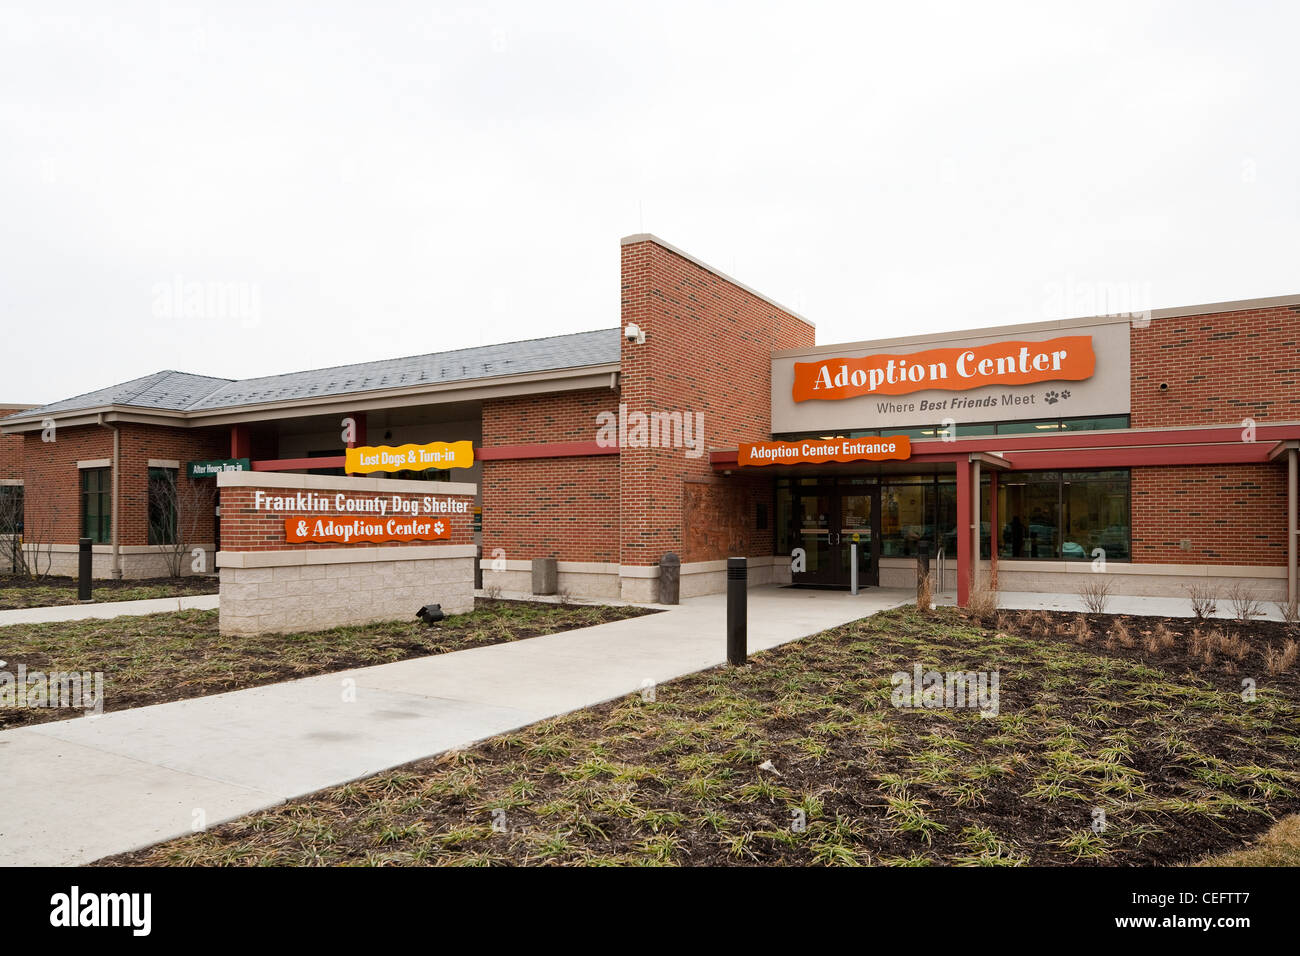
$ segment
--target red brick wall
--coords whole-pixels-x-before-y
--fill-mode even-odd
[[[41,432],[28,432],[23,435],[25,535],[29,541],[39,543],[76,544],[81,534],[79,460],[112,458],[112,436],[109,430],[97,426],[57,427],[52,443],[43,441]]]
[[[53,539],[41,531],[43,540],[61,544],[76,544],[81,534],[80,476],[77,461],[113,458],[113,437],[110,429],[97,426],[57,427],[54,442],[44,442],[39,431],[23,435],[24,482],[26,526],[33,535],[46,526],[54,528]],[[178,460],[180,501],[193,501],[187,490],[191,485],[185,475],[185,463],[190,460],[228,457],[228,433],[219,429],[191,430],[148,425],[122,424],[120,445],[119,508],[119,543],[124,546],[148,546],[148,459]],[[192,543],[213,543],[214,520],[204,514],[193,526]]]
[[[714,474],[708,460],[708,448],[734,447],[738,442],[770,438],[770,361],[773,350],[815,345],[814,329],[798,318],[655,243],[644,241],[622,246],[622,324],[635,323],[648,335],[644,345],[623,341],[621,391],[629,410],[704,412],[704,455],[688,459],[681,448],[625,448],[621,449],[622,564],[652,566],[669,550],[681,555],[686,550],[683,529],[685,519],[684,482],[722,483],[726,480]],[[706,534],[691,541],[691,560],[710,560],[729,556],[719,540]]]
[[[472,523],[473,496],[441,494],[433,491],[401,492],[340,491],[336,489],[302,489],[330,500],[329,511],[273,511],[255,509],[255,493],[260,490],[267,496],[290,497],[299,493],[296,489],[264,487],[227,487],[221,489],[221,546],[223,551],[291,551],[367,547],[424,547],[441,544],[473,544]],[[329,518],[342,519],[361,518],[383,520],[394,515],[391,510],[383,517],[376,513],[339,511],[334,508],[335,497],[341,492],[347,500],[398,497],[407,500],[422,500],[425,496],[467,503],[465,512],[441,513],[419,516],[450,522],[450,538],[427,541],[360,542],[352,544],[326,542],[288,543],[285,539],[285,519],[289,517]],[[410,517],[405,511],[397,517]]]
[[[1136,467],[1131,470],[1133,563],[1204,564],[1284,566],[1286,561],[1286,470],[1274,464]],[[1181,548],[1182,540],[1190,541],[1189,550]]]
[[[619,455],[553,458],[484,462],[481,483],[483,507],[483,558],[492,559],[496,548],[504,549],[506,560],[528,560],[541,557],[555,557],[565,561],[612,562],[619,561]]]
[[[1131,328],[1132,426],[1140,427],[1238,423],[1245,418],[1280,421],[1300,421],[1300,307],[1290,306],[1184,317],[1155,319],[1145,328]],[[1169,384],[1166,392],[1159,389],[1162,383]]]
[[[0,479],[18,479],[23,477],[23,461],[24,435],[0,435]],[[0,408],[0,418],[16,413],[23,409],[15,408]]]
[[[186,475],[186,463],[193,460],[223,459],[229,457],[229,429],[180,429],[161,426],[125,424],[121,426],[121,472],[119,489],[121,529],[119,543],[125,545],[148,545],[148,460],[153,459],[178,461],[178,501],[181,506],[182,539],[189,537],[189,544],[214,544],[215,518],[210,512],[217,496],[215,478],[201,478],[191,481]],[[197,509],[192,521],[183,514],[187,509]]]
[[[483,461],[481,480],[483,523],[482,543],[484,559],[490,559],[497,548],[504,549],[506,560],[529,560],[540,557],[555,557],[567,561],[618,562],[619,518],[618,509],[619,455],[592,456]],[[482,406],[483,447],[509,445],[596,441],[597,415],[603,411],[617,412],[618,391],[607,388],[485,401]]]
[[[482,447],[509,445],[588,441],[596,440],[596,416],[603,411],[617,411],[618,390],[602,388],[578,391],[487,400],[482,403]]]

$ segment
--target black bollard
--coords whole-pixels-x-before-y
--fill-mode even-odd
[[[743,557],[731,557],[727,562],[727,660],[733,666],[743,666],[747,660],[747,559]]]
[[[79,540],[79,560],[78,593],[79,600],[84,603],[90,602],[92,598],[91,584],[92,566],[92,538],[82,536]]]

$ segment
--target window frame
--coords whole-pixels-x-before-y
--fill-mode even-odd
[[[150,546],[173,546],[177,544],[178,526],[177,490],[180,478],[179,469],[150,466],[147,470],[147,541]],[[168,526],[164,529],[161,524],[155,521],[155,479],[166,475],[173,489],[169,504]],[[164,530],[168,533],[164,536],[158,533]],[[157,540],[163,536],[168,540]]]
[[[90,538],[93,544],[109,544],[112,540],[112,466],[79,469],[80,524],[82,537]],[[92,530],[90,526],[92,518],[88,505],[92,496],[97,498],[98,509],[95,518],[99,527]],[[93,490],[88,487],[93,476],[96,486]]]

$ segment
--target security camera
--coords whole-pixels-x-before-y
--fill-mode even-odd
[[[644,344],[646,337],[645,333],[639,326],[634,323],[629,323],[625,329],[625,337],[629,343]]]

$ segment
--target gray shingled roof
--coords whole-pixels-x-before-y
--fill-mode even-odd
[[[465,381],[481,378],[616,363],[620,356],[620,329],[605,329],[594,331],[341,366],[241,380],[224,379],[167,370],[16,414],[25,417],[116,405],[190,412],[382,390]]]
[[[164,370],[142,377],[17,413],[24,416],[84,409],[113,405],[131,406],[151,409],[182,410],[224,385],[229,384],[232,380],[169,370]]]

